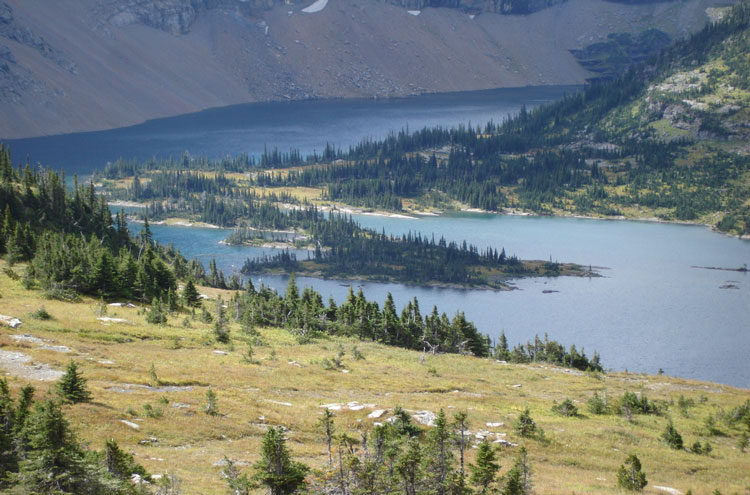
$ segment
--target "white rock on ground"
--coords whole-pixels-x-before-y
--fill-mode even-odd
[[[9,336],[16,341],[32,343],[37,344],[43,344],[45,341],[42,339],[33,336],[29,334],[19,334]]]
[[[505,423],[501,422],[487,422],[486,425],[489,428],[494,428],[503,427]]]
[[[127,303],[115,302],[117,303],[112,303],[108,304],[108,306],[113,307],[122,307],[131,308],[135,308],[137,307],[133,304],[131,303]]]
[[[11,328],[17,328],[22,324],[21,320],[18,319],[10,316],[0,315],[0,324],[3,324],[10,327]]]
[[[421,13],[421,11],[419,10],[410,10],[407,12],[411,15],[415,16],[419,16]]]
[[[674,495],[683,495],[683,492],[671,487],[654,485],[653,488],[660,491]]]
[[[374,404],[363,404],[356,401],[353,401],[346,404],[337,403],[325,404],[318,406],[321,408],[325,408],[334,411],[348,410],[353,411],[358,411],[362,410],[366,408],[372,409],[377,406]]]
[[[66,346],[59,345],[55,346],[56,345],[41,344],[40,349],[53,351],[56,352],[66,353],[71,352],[71,349]]]
[[[102,317],[98,317],[97,320],[107,323],[129,323],[129,321],[125,319],[120,318]]]
[[[123,419],[124,420],[120,420],[121,423],[133,429],[139,429],[140,427],[141,426],[133,422],[128,421]]]
[[[35,337],[29,334],[20,334],[18,335],[11,335],[10,337],[15,340],[20,342],[24,342],[36,344],[42,349],[47,350],[66,353],[71,352],[71,349],[66,346],[59,345],[61,346],[50,345],[46,342],[55,342],[52,340],[46,340]]]
[[[4,368],[9,375],[41,381],[55,381],[62,377],[64,372],[54,369],[48,365],[38,363],[31,365],[25,364],[31,361],[31,357],[22,353],[18,352],[0,350],[0,368]]]
[[[518,444],[510,442],[510,441],[503,439],[497,439],[493,441],[493,444],[497,444],[510,447],[518,447]]]
[[[432,427],[435,426],[435,421],[438,417],[433,412],[425,410],[421,411],[416,411],[412,412],[412,418],[419,423],[423,425]]]
[[[387,411],[386,409],[379,409],[371,412],[367,417],[373,419],[377,419],[383,416]]]

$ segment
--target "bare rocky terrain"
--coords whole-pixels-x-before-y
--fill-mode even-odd
[[[637,33],[655,27],[679,39],[707,23],[709,8],[720,3],[715,0],[690,0],[632,5],[601,0],[583,0],[522,2],[483,0],[459,0],[453,8],[434,8],[447,2],[423,0],[329,0],[320,11],[307,13],[314,0],[10,0],[0,1],[0,108],[4,117],[0,126],[0,138],[13,138],[113,128],[223,105],[259,101],[340,97],[383,97],[516,86],[583,83],[590,75],[570,53],[617,32]],[[510,15],[525,9],[537,10],[529,15]]]

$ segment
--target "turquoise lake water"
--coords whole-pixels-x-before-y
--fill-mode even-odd
[[[601,279],[562,278],[517,280],[517,290],[506,292],[415,287],[396,284],[363,283],[366,296],[382,303],[389,291],[400,306],[416,295],[425,314],[435,305],[450,315],[461,309],[484,332],[496,337],[504,329],[512,345],[546,333],[563,344],[583,346],[589,355],[598,350],[607,368],[654,373],[661,368],[668,374],[750,387],[750,278],[744,273],[699,269],[692,266],[739,267],[750,262],[750,241],[721,236],[702,227],[641,222],[461,213],[416,219],[358,216],[362,224],[391,233],[418,232],[500,248],[524,258],[551,259],[601,267]],[[264,146],[310,152],[323,149],[327,141],[344,148],[366,137],[381,137],[407,126],[412,129],[430,125],[482,124],[491,119],[497,121],[521,108],[556,99],[574,87],[553,87],[435,95],[393,100],[339,100],[239,105],[107,131],[11,141],[14,159],[29,155],[32,161],[82,174],[119,157],[179,156],[182,152],[217,157],[223,154],[261,153]],[[245,259],[263,253],[261,249],[219,245],[230,231],[218,229],[154,226],[155,238],[163,243],[173,242],[185,255],[207,262],[214,258],[227,275],[241,267]],[[350,282],[299,278],[300,285],[312,285],[325,296],[343,300]],[[261,281],[283,291],[287,277],[263,276]]]

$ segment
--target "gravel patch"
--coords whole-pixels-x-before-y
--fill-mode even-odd
[[[0,350],[0,367],[4,368],[9,375],[35,380],[44,381],[55,381],[64,375],[63,371],[57,370],[48,365],[39,363],[27,364],[32,361],[31,357],[20,352]]]

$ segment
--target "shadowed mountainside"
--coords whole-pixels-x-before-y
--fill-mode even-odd
[[[708,19],[707,10],[716,0],[693,0],[636,5],[598,0],[570,0],[527,15],[502,15],[540,8],[556,2],[364,0],[331,0],[317,13],[303,12],[313,2],[262,0],[194,0],[185,3],[172,0],[8,0],[0,4],[0,109],[6,117],[0,127],[0,138],[14,138],[117,127],[218,106],[255,101],[341,97],[383,97],[515,86],[581,83],[591,75],[570,52],[607,39],[609,33],[637,33],[655,27],[677,38],[699,29]],[[452,8],[425,7],[444,4]],[[424,6],[420,12],[405,10]]]

